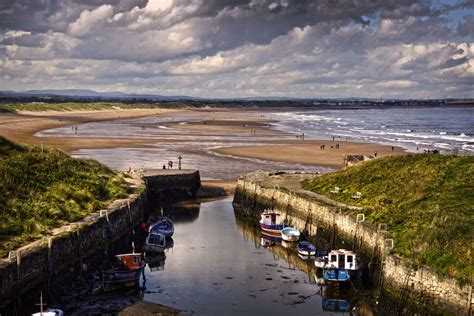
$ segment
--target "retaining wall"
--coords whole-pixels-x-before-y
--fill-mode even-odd
[[[106,209],[91,214],[80,221],[57,229],[55,234],[37,241],[10,253],[9,258],[0,259],[0,314],[2,311],[1,306],[7,306],[7,313],[12,309],[12,303],[18,305],[22,296],[36,287],[47,284],[49,294],[53,294],[55,289],[61,289],[80,279],[86,270],[99,270],[105,259],[116,254],[130,249],[130,240],[122,241],[125,236],[130,236],[131,229],[143,220],[145,211],[149,206],[149,197],[162,198],[162,193],[166,191],[166,201],[172,201],[192,197],[200,186],[200,179],[199,172],[192,170],[164,174],[160,172],[148,172],[147,176],[141,175],[144,180],[138,185],[137,194],[132,194],[126,199],[115,201]]]
[[[384,285],[400,293],[408,291],[415,297],[423,297],[428,301],[434,302],[438,307],[459,315],[465,315],[469,314],[472,292],[470,286],[461,287],[452,279],[441,280],[427,267],[422,267],[414,271],[409,261],[400,258],[395,255],[388,255],[386,246],[391,234],[380,227],[377,228],[366,222],[360,221],[329,206],[322,205],[317,201],[297,195],[293,192],[289,192],[279,188],[267,188],[260,186],[256,180],[238,179],[234,201],[238,210],[259,219],[260,213],[266,208],[274,208],[280,211],[288,224],[293,226],[300,230],[306,230],[311,235],[315,235],[319,226],[328,229],[335,229],[339,236],[352,242],[354,249],[375,256],[383,262],[382,275]]]

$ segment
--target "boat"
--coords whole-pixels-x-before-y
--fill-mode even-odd
[[[44,311],[43,308],[44,305],[47,305],[43,303],[43,299],[42,290],[40,293],[40,303],[36,305],[40,305],[40,312],[38,313],[33,313],[32,316],[64,316],[64,312],[61,309],[49,308]]]
[[[47,311],[43,311],[36,313],[32,314],[32,316],[64,316],[64,312],[62,310],[58,309],[53,309],[49,308],[45,310]]]
[[[350,279],[355,273],[359,268],[359,264],[357,256],[355,253],[349,250],[341,249],[337,250],[332,250],[324,260],[323,262],[319,261],[315,261],[315,266],[323,268],[323,276],[325,281],[330,282],[345,282],[350,280]]]
[[[101,279],[99,280],[102,284],[103,291],[107,292],[116,290],[122,288],[137,286],[142,272],[146,264],[141,254],[133,252],[134,253],[116,255],[117,263],[116,267],[107,271],[103,271],[101,275]]]
[[[299,254],[300,254],[303,256],[315,256],[317,252],[317,250],[315,246],[308,242],[304,241],[298,243],[297,249]]]
[[[159,221],[154,224],[150,226],[149,231],[150,233],[154,232],[163,234],[166,238],[169,238],[173,236],[174,232],[174,225],[172,221],[168,218],[166,217],[162,217]]]
[[[281,214],[278,212],[269,210],[265,210],[261,215],[261,220],[259,221],[261,229],[267,233],[280,234],[282,229],[284,228],[284,226],[281,222]]]
[[[300,232],[296,229],[292,227],[286,227],[281,230],[281,236],[284,241],[296,241],[298,240],[300,236]]]
[[[157,252],[162,253],[166,250],[167,243],[165,235],[159,232],[153,231],[151,231],[147,237],[145,241],[145,243],[144,248],[146,252]]]

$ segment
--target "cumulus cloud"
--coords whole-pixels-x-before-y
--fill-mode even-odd
[[[2,68],[0,83],[5,89],[84,88],[150,93],[195,95],[205,97],[234,97],[250,95],[270,95],[301,97],[385,97],[404,97],[462,95],[471,91],[474,82],[473,41],[474,18],[472,1],[380,0],[289,1],[285,0],[69,0],[47,1],[5,0],[0,3],[0,64]]]
[[[90,33],[93,30],[105,24],[107,20],[112,16],[113,11],[113,7],[110,5],[103,5],[91,11],[87,10],[82,11],[78,19],[74,22],[69,25],[69,31],[72,35],[79,36],[83,36]]]

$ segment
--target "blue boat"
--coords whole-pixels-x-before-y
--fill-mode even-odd
[[[171,238],[174,233],[174,225],[171,220],[165,217],[163,218],[162,218],[156,223],[150,226],[149,231],[151,233],[158,233],[163,235],[167,238]]]
[[[304,256],[312,256],[316,255],[317,251],[316,247],[310,243],[305,241],[303,241],[299,243],[297,247],[298,251],[298,253]]]

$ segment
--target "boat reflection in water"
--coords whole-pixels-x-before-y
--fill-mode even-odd
[[[281,244],[282,242],[282,240],[280,236],[269,234],[262,233],[261,236],[261,246],[265,247],[264,248],[277,246]]]
[[[324,311],[339,312],[343,313],[350,312],[349,315],[357,315],[351,312],[354,307],[356,293],[349,287],[343,290],[339,286],[332,284],[322,288],[322,307]]]
[[[150,269],[151,272],[160,271],[164,270],[166,255],[165,253],[152,253],[148,254],[147,252],[146,256],[146,260],[147,264]]]
[[[166,243],[164,252],[157,252],[153,251],[145,253],[145,258],[146,262],[149,267],[151,272],[160,271],[164,270],[165,263],[166,257],[166,252],[171,251],[174,246],[174,239],[170,238],[166,240]]]

